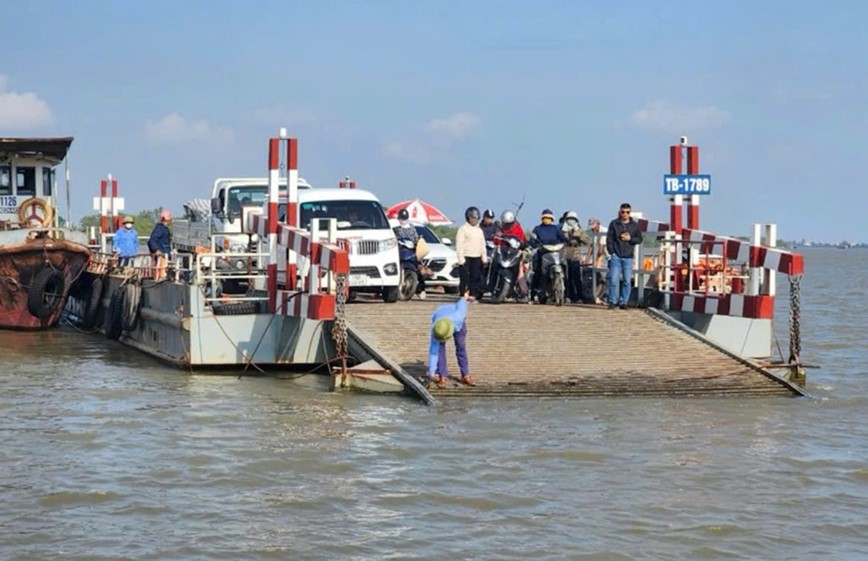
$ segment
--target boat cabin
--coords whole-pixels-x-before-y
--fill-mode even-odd
[[[0,230],[55,226],[57,222],[57,195],[56,166],[64,161],[73,140],[72,136],[61,138],[0,138]]]

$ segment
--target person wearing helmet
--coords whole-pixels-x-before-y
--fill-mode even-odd
[[[113,240],[113,252],[118,256],[118,263],[120,267],[127,267],[132,265],[133,259],[138,252],[138,235],[134,227],[135,218],[128,215],[123,219],[123,226],[116,231]]]
[[[162,210],[160,214],[160,220],[154,227],[149,237],[147,244],[155,264],[154,277],[159,280],[165,277],[166,260],[171,257],[171,232],[168,227],[171,221],[171,213],[167,210]]]
[[[501,215],[501,219],[498,234],[501,236],[512,236],[518,238],[524,246],[527,241],[522,225],[516,220],[515,212],[506,209]]]
[[[567,265],[567,274],[566,278],[567,298],[572,302],[586,301],[582,289],[582,271],[583,247],[591,244],[590,237],[581,226],[578,215],[575,211],[568,211],[564,216],[562,229],[567,238],[565,250],[565,257]]]
[[[484,235],[479,226],[480,213],[477,207],[471,206],[466,209],[465,214],[466,223],[458,229],[456,236],[456,248],[458,263],[460,267],[459,293],[462,297],[468,294],[478,300],[482,297],[484,290],[482,272],[483,266],[487,264],[487,254]]]
[[[541,246],[548,245],[552,245],[560,243],[565,243],[567,239],[564,233],[558,225],[554,223],[555,217],[553,213],[550,209],[546,208],[541,212],[541,223],[534,228],[529,241],[530,245],[538,248],[534,256],[533,263],[533,275],[531,291],[531,296],[529,302],[533,302],[534,297],[538,291],[539,286],[541,261],[544,250]]]
[[[412,243],[414,257],[420,236],[414,225],[409,222],[409,211],[405,208],[401,208],[397,215],[399,225],[392,229],[401,248],[401,242],[408,241]],[[425,277],[417,272],[418,281],[417,288],[417,293],[421,299],[426,299]],[[417,261],[417,270],[418,268],[418,259]]]
[[[469,386],[476,386],[476,383],[470,374],[466,344],[467,328],[466,318],[467,314],[468,299],[462,297],[457,302],[448,304],[438,307],[432,315],[431,320],[430,338],[427,375],[429,382],[436,384],[439,389],[446,389],[448,374],[446,355],[446,343],[450,338],[454,339],[456,356],[462,383]]]
[[[485,241],[489,242],[493,240],[497,232],[497,225],[494,220],[495,216],[493,211],[490,209],[486,209],[483,213],[480,228],[482,229]]]
[[[504,210],[501,215],[497,234],[494,241],[495,245],[502,245],[504,237],[513,237],[519,240],[523,248],[525,248],[527,241],[524,229],[516,219],[515,213],[510,210]],[[523,258],[522,262],[518,270],[518,277],[516,280],[516,289],[518,302],[526,302],[529,292],[525,272],[527,259]]]
[[[419,235],[414,225],[409,222],[409,213],[406,208],[402,208],[397,214],[399,225],[394,228],[395,235],[398,241],[405,240],[411,240],[415,245],[419,239]]]

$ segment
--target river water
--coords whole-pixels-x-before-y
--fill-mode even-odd
[[[802,360],[823,368],[808,371],[810,399],[634,399],[462,400],[427,408],[406,398],[329,393],[324,377],[276,378],[183,373],[166,367],[133,350],[66,327],[39,334],[0,332],[3,367],[0,376],[0,560],[397,559],[868,560],[868,399],[865,394],[868,321],[862,283],[868,276],[868,250],[806,250],[807,274],[802,283]],[[778,322],[785,332],[786,315],[778,313]],[[786,296],[787,282],[780,280],[780,296]]]

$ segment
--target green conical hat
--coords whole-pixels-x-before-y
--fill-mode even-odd
[[[433,334],[435,338],[440,341],[445,341],[452,337],[454,332],[454,326],[452,321],[447,318],[441,318],[436,321],[433,326]]]

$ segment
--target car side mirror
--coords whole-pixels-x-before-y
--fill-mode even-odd
[[[220,217],[224,213],[222,212],[221,197],[213,197],[211,200],[211,211],[212,215]]]
[[[452,243],[451,239],[447,238],[441,238],[441,242],[445,245],[452,245]]]

